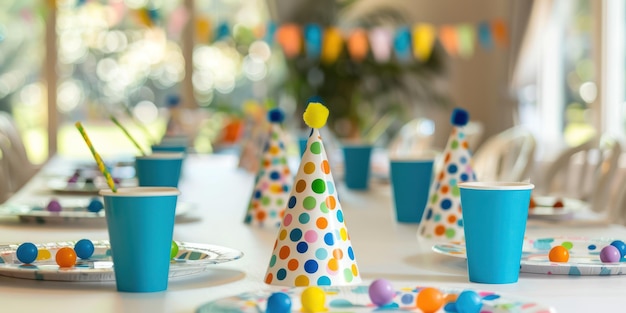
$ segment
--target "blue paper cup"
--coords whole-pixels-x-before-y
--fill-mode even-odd
[[[468,182],[459,184],[466,245],[468,272],[470,282],[493,284],[502,284],[518,282],[523,242],[528,214],[531,192],[534,187],[532,183],[514,182]]]
[[[362,190],[368,189],[370,168],[370,162],[372,149],[372,145],[343,145],[342,148],[344,156],[344,178],[346,185],[349,189]]]
[[[134,187],[132,188],[119,188],[116,193],[109,190],[101,190],[100,194],[104,197],[104,205],[116,281],[117,290],[124,292],[155,292],[167,290],[169,271],[171,244],[172,240],[176,205],[179,193],[178,189],[170,187]]]
[[[153,153],[164,152],[173,152],[184,153],[186,154],[187,149],[187,145],[175,144],[160,144],[158,145],[153,145],[152,144],[151,149]]]
[[[390,176],[396,215],[396,221],[406,223],[420,223],[424,210],[427,204],[431,182],[433,177],[433,173],[434,157],[427,159],[390,159]]]
[[[135,160],[136,178],[137,176],[139,186],[177,187],[181,174],[183,157],[183,153],[177,153],[172,152],[168,153],[154,153],[150,155],[142,156],[137,156]]]

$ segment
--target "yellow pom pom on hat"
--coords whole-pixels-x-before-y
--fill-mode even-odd
[[[303,118],[305,122],[309,127],[318,129],[324,127],[327,121],[329,115],[329,111],[327,107],[322,104],[318,102],[310,102],[303,114]]]
[[[312,129],[289,197],[264,280],[267,284],[293,287],[298,286],[338,286],[358,284],[361,280],[350,238],[346,225],[343,212],[322,140],[318,129],[325,125],[329,112],[325,106],[317,102],[310,102],[303,116],[304,120]]]

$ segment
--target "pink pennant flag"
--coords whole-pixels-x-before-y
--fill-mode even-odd
[[[421,61],[425,61],[429,59],[431,55],[435,40],[436,35],[436,31],[435,27],[431,24],[425,23],[418,23],[413,28],[413,53],[415,58]]]
[[[168,35],[175,39],[179,39],[183,29],[189,20],[189,13],[184,6],[180,6],[173,10],[170,14],[168,21],[167,29]]]
[[[388,62],[391,56],[393,39],[393,33],[391,29],[384,27],[376,27],[371,29],[369,35],[371,49],[374,57],[377,62],[381,63]]]
[[[462,24],[457,27],[458,49],[459,55],[464,58],[469,58],[473,56],[474,52],[474,48],[475,40],[476,36],[474,26],[467,24]]]

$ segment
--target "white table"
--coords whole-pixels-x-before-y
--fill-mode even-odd
[[[236,168],[236,160],[233,156],[217,155],[190,155],[186,161],[184,175],[180,187],[182,194],[180,200],[197,204],[197,208],[175,224],[174,240],[214,244],[242,250],[245,254],[242,259],[214,266],[210,271],[192,277],[172,279],[166,292],[142,294],[116,292],[114,282],[84,283],[24,280],[0,277],[0,310],[5,312],[194,312],[200,305],[215,299],[264,288],[263,280],[274,242],[276,229],[260,229],[247,226],[243,221],[254,179],[253,175]],[[559,312],[607,312],[623,306],[626,276],[590,276],[578,277],[521,273],[519,283],[503,285],[482,285],[468,282],[464,261],[431,252],[431,244],[417,240],[417,225],[404,225],[395,223],[389,185],[373,183],[370,192],[355,192],[348,190],[336,179],[349,232],[364,284],[378,278],[386,278],[399,287],[419,285],[487,290],[518,298],[530,300],[553,306]],[[0,243],[49,242],[87,238],[94,240],[108,238],[105,226],[79,224],[42,225],[21,223],[15,218],[2,218],[0,222]],[[15,203],[48,199],[52,194],[46,190],[46,179],[53,173],[67,173],[72,166],[61,158],[54,158],[40,173],[9,201]],[[618,225],[578,228],[560,227],[556,228],[530,227],[526,236],[573,236],[626,238],[626,228]]]

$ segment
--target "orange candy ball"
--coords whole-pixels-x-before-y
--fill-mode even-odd
[[[567,262],[569,259],[569,253],[568,249],[562,246],[555,246],[550,250],[549,255],[549,260],[552,262]]]
[[[416,305],[422,312],[427,313],[433,313],[438,311],[444,304],[445,297],[443,293],[437,289],[432,287],[426,287],[428,288],[421,289],[418,294],[416,300]]]
[[[77,257],[75,251],[70,247],[66,247],[59,249],[56,254],[56,263],[61,267],[71,267],[75,265]]]

